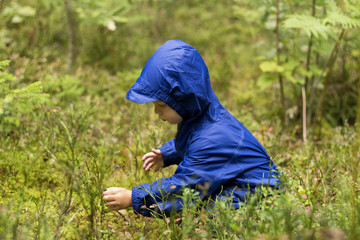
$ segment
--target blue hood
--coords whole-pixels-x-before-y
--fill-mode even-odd
[[[145,103],[160,100],[164,102],[177,112],[184,120],[184,122],[188,122],[197,118],[203,114],[209,107],[212,103],[212,109],[220,104],[211,87],[207,66],[200,55],[197,50],[188,44],[180,40],[170,40],[158,48],[158,49],[147,62],[139,78],[127,93],[126,98],[131,101],[138,103]]]

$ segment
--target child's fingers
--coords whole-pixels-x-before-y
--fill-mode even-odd
[[[157,156],[152,152],[148,152],[150,153],[146,153],[146,154],[142,156],[142,161],[144,161],[148,158]]]
[[[161,155],[161,151],[158,149],[152,149],[152,152],[158,155]]]
[[[146,168],[149,164],[150,163],[154,161],[155,160],[151,157],[152,158],[148,158],[145,162],[144,161],[143,168]]]
[[[116,197],[113,195],[105,195],[104,197],[103,195],[103,200],[108,202],[116,200]]]
[[[115,201],[110,201],[105,204],[108,206],[115,206],[119,204]]]
[[[109,187],[105,189],[107,190],[103,192],[104,197],[106,195],[113,195],[119,192],[120,190],[121,192],[123,188],[119,187]]]
[[[114,193],[112,189],[113,188],[107,188],[107,190],[103,192],[104,197],[106,195],[113,195]]]
[[[149,171],[154,164],[154,162],[150,162],[145,169],[145,171]]]
[[[146,154],[142,156],[142,161],[146,160],[150,155],[150,153],[146,153]]]

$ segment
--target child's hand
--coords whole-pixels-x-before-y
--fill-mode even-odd
[[[152,149],[152,152],[150,152],[146,154],[142,157],[142,161],[144,161],[143,168],[146,170],[144,171],[149,171],[154,166],[155,166],[154,171],[158,171],[160,168],[164,166],[164,164],[161,152],[159,149]]]
[[[132,206],[132,191],[124,188],[116,187],[111,187],[104,190],[103,195],[103,200],[107,202],[106,205],[108,205],[111,210],[118,210],[125,209]]]

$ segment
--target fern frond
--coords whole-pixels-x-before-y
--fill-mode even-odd
[[[332,29],[328,26],[327,26],[319,19],[311,16],[305,15],[295,14],[297,15],[289,15],[284,21],[282,25],[285,29],[292,29],[290,28],[300,29],[304,31],[309,38],[312,34],[315,38],[319,38],[328,39],[329,35],[331,35],[332,31]]]
[[[342,28],[347,29],[360,27],[360,20],[358,19],[354,19],[347,16],[338,9],[337,9],[334,11],[329,12],[324,20],[323,20],[325,24],[330,24],[334,26],[339,25],[343,26],[342,27]]]
[[[360,18],[359,20],[360,8],[354,4],[360,4],[360,1],[357,0],[353,2],[349,1],[346,1],[345,9],[341,9],[337,6],[336,2],[329,0],[327,0],[326,3],[328,11],[327,15],[323,20],[324,24],[329,24],[334,26],[339,25],[344,29],[347,29],[360,27]],[[348,12],[355,14],[355,16],[348,16],[346,13],[347,10],[351,10]],[[356,17],[356,12],[358,16],[358,18],[356,18]]]
[[[360,0],[349,0],[345,1],[345,10],[350,13],[351,17],[359,18],[360,16]]]

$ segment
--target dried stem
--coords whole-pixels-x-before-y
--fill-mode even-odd
[[[303,143],[306,144],[307,140],[307,133],[306,116],[306,87],[304,84],[302,87],[302,102],[303,110],[302,108],[303,116],[303,127],[302,125],[303,131]]]

